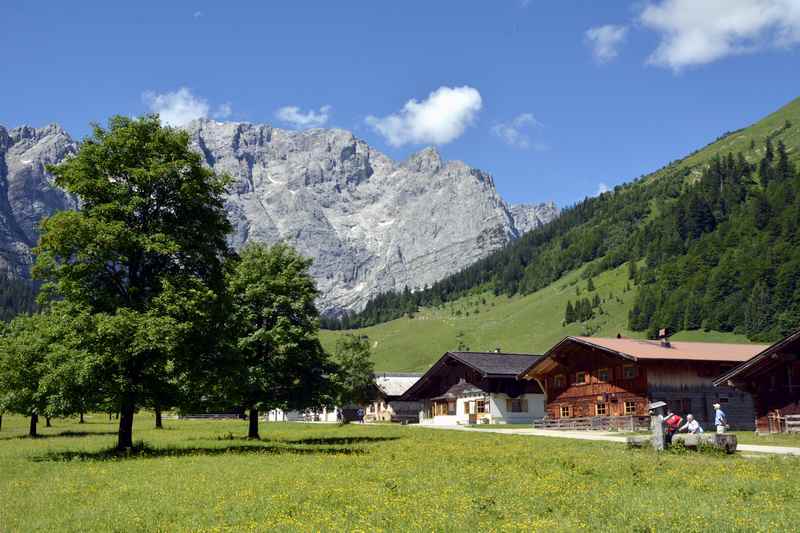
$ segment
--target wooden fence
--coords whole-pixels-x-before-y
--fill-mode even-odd
[[[544,418],[533,421],[533,428],[538,429],[571,430],[601,430],[606,431],[610,430],[633,431],[641,429],[649,429],[650,420],[650,416],[597,416],[593,417],[551,418]]]
[[[785,422],[784,426],[786,432],[800,432],[800,415],[786,415],[784,418]]]
[[[792,433],[800,433],[800,415],[781,415],[775,412],[773,412],[768,415],[768,421],[769,433],[781,433],[785,432]]]

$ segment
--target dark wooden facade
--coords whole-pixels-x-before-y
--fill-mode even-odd
[[[446,392],[453,386],[461,382],[468,383],[486,393],[504,393],[513,398],[527,393],[542,394],[539,384],[518,379],[518,374],[539,357],[525,354],[486,353],[478,352],[447,352],[416,382],[400,399],[404,401],[421,401],[440,396]]]
[[[756,430],[760,433],[773,433],[787,431],[786,416],[800,415],[800,331],[798,331],[716,379],[715,384],[722,387],[728,385],[751,394],[754,400],[756,423]]]
[[[555,419],[569,417],[647,416],[649,402],[661,400],[666,402],[671,410],[683,416],[692,413],[702,425],[709,427],[713,422],[713,402],[720,401],[733,427],[745,429],[753,427],[754,414],[751,396],[745,392],[726,387],[713,387],[713,378],[726,368],[731,369],[737,361],[709,361],[698,358],[660,360],[656,358],[647,358],[603,348],[599,338],[597,344],[584,342],[579,338],[567,338],[548,352],[545,357],[525,373],[525,378],[538,381],[545,391],[545,409],[548,417]]]

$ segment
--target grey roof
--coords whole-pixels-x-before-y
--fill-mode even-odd
[[[375,383],[381,393],[388,397],[399,397],[417,382],[422,374],[406,374],[400,375],[399,374],[388,374],[376,375],[375,379]]]
[[[534,363],[542,356],[527,354],[488,352],[448,352],[452,357],[474,368],[485,376],[503,376],[516,377]]]

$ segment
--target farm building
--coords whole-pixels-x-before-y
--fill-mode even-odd
[[[538,383],[517,379],[520,372],[529,367],[537,360],[538,356],[525,354],[470,352],[447,352],[412,386],[401,397],[401,401],[419,401],[422,405],[419,415],[420,424],[428,424],[527,423],[544,415],[544,397]]]
[[[701,424],[707,427],[713,422],[713,403],[718,401],[727,414],[730,425],[736,428],[752,428],[754,416],[752,399],[749,393],[728,387],[713,387],[713,378],[765,349],[763,345],[657,341],[620,338],[576,337],[564,338],[522,374],[523,378],[537,382],[546,393],[547,424],[557,427],[602,427],[606,426],[637,427],[647,424],[648,403],[658,401],[666,401],[669,409],[681,415],[692,413]]]
[[[751,358],[715,379],[714,384],[720,386],[731,386],[751,394],[755,405],[756,429],[759,433],[773,433],[787,431],[800,431],[800,330],[762,351]]]
[[[421,374],[405,373],[381,373],[375,375],[375,382],[377,391],[375,400],[366,406],[365,413],[365,422],[418,422],[422,403],[415,401],[400,401],[401,396],[420,379]]]

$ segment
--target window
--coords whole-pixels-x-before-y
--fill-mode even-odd
[[[463,403],[464,409],[464,414],[468,415],[469,413],[470,415],[470,402],[466,401]]]
[[[624,411],[625,415],[635,415],[636,413],[636,403],[633,401],[625,401],[624,404]]]
[[[602,368],[597,371],[597,375],[598,381],[603,382],[608,382],[609,380],[609,369],[607,368]]]
[[[456,401],[454,400],[448,400],[447,404],[448,412],[447,410],[447,415],[451,416],[456,415]]]
[[[596,405],[595,415],[600,416],[604,416],[607,414],[606,403],[602,402],[598,402]]]
[[[623,368],[623,378],[626,379],[632,379],[636,378],[637,374],[636,367],[633,365],[624,365]]]
[[[687,398],[679,400],[679,406],[678,413],[686,414],[691,413],[692,410],[691,399]]]
[[[719,403],[722,404],[726,404],[729,402],[729,398],[727,397],[720,397],[719,399]]]
[[[555,376],[553,382],[554,388],[563,388],[565,385],[565,376],[562,374],[560,374]]]
[[[586,373],[582,371],[580,372],[576,372],[575,377],[575,384],[582,384],[586,383]]]
[[[528,412],[528,403],[527,399],[515,398],[517,399],[507,399],[507,411],[514,413]]]
[[[570,410],[569,406],[563,405],[561,406],[560,407],[560,416],[564,418],[568,418],[570,415]]]
[[[487,413],[487,402],[484,400],[480,400],[476,401],[476,413]]]

